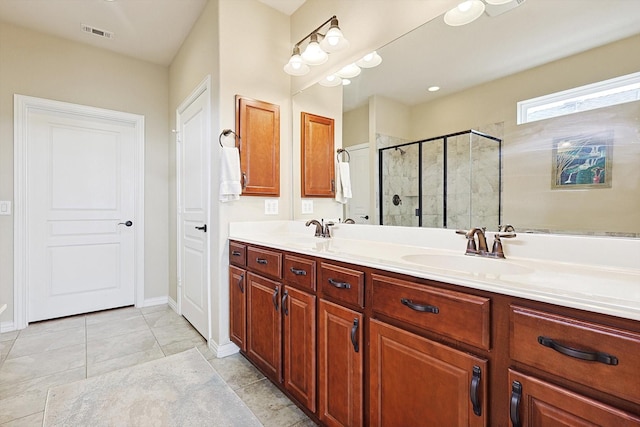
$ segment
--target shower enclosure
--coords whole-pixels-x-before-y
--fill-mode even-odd
[[[380,224],[406,226],[468,229],[474,226],[484,226],[495,230],[500,223],[501,205],[501,139],[472,129],[447,135],[386,147],[379,149],[379,210]]]

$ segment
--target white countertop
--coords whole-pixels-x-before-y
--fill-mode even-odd
[[[518,234],[515,239],[502,239],[507,259],[492,259],[464,255],[466,239],[450,230],[342,224],[335,226],[332,239],[313,237],[314,227],[306,228],[303,221],[267,221],[263,222],[239,222],[230,224],[229,238],[280,249],[417,277],[450,283],[471,288],[636,320],[640,320],[640,239]],[[491,233],[487,233],[488,246],[492,244]]]

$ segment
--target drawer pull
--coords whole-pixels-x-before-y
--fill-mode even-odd
[[[243,284],[244,278],[244,273],[242,273],[239,277],[238,282],[238,286],[240,290],[241,293],[244,293],[244,288]]]
[[[344,282],[340,282],[335,280],[331,278],[329,278],[328,281],[328,283],[335,287],[339,289],[350,289],[351,287],[352,286],[348,283]]]
[[[357,339],[357,331],[359,326],[359,322],[358,318],[354,318],[353,325],[351,331],[351,341],[354,348],[354,350],[357,354],[359,351],[359,345]]]
[[[552,349],[564,355],[578,359],[588,361],[594,361],[613,366],[618,365],[618,360],[616,356],[601,352],[591,352],[575,349],[561,344],[548,337],[540,336],[538,338],[539,344]]]
[[[259,264],[267,265],[268,263],[267,259],[260,258],[256,258],[256,262]]]
[[[275,311],[278,311],[278,299],[279,287],[277,286],[276,285],[275,289],[272,299],[275,309]]]
[[[481,406],[479,398],[479,389],[481,377],[481,368],[478,366],[474,366],[473,369],[472,378],[470,386],[470,398],[473,408],[474,415],[481,416]]]
[[[522,395],[522,387],[521,383],[517,381],[513,381],[512,385],[512,389],[510,401],[510,419],[513,427],[521,427],[520,416],[520,403]]]
[[[425,312],[429,313],[438,314],[439,312],[439,308],[435,306],[427,305],[423,305],[414,303],[410,300],[405,298],[403,298],[400,300],[402,304],[408,307],[413,310],[420,312]]]
[[[306,276],[307,274],[307,272],[306,271],[301,269],[297,269],[293,267],[291,267],[290,270],[294,275],[301,276]]]
[[[241,252],[236,250],[233,250],[232,252],[232,256],[241,256]]]
[[[284,315],[288,315],[288,307],[286,304],[287,298],[288,300],[288,292],[286,289],[283,294],[283,296],[281,304]]]

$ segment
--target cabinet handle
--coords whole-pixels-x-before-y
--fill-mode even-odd
[[[272,299],[275,309],[275,311],[278,311],[278,299],[279,287],[277,286],[276,285],[275,289]]]
[[[513,427],[521,427],[520,416],[520,403],[522,395],[522,387],[521,383],[517,381],[513,381],[512,386],[512,390],[510,402],[510,419]]]
[[[351,331],[351,341],[354,348],[354,350],[357,354],[359,351],[359,346],[357,338],[357,333],[359,325],[359,321],[356,317],[353,322],[353,325]]]
[[[340,282],[335,280],[331,278],[329,278],[328,281],[328,283],[335,287],[339,289],[350,289],[351,287],[352,286],[348,283],[344,282]]]
[[[232,256],[241,256],[241,252],[239,251],[234,250],[233,252],[232,250]]]
[[[481,377],[481,368],[478,366],[474,366],[473,369],[472,378],[470,386],[470,398],[473,408],[474,415],[481,416],[481,406],[479,398],[479,389]]]
[[[238,282],[238,286],[240,290],[241,293],[244,293],[244,288],[243,283],[244,277],[244,273],[242,273],[239,278]]]
[[[335,193],[335,180],[332,179],[331,182],[331,192]]]
[[[612,355],[605,353],[596,351],[592,352],[575,349],[561,344],[548,337],[539,336],[538,339],[539,344],[552,349],[564,355],[574,358],[582,360],[599,362],[608,365],[618,365],[618,358]]]
[[[267,259],[260,258],[256,258],[256,261],[258,264],[267,265],[268,263]]]
[[[306,276],[307,274],[307,272],[306,271],[301,269],[297,269],[293,267],[291,267],[290,270],[294,275],[301,276]]]
[[[242,172],[242,188],[243,190],[247,188],[248,181],[248,177],[246,173],[247,172]]]
[[[286,302],[288,298],[288,292],[286,289],[283,294],[283,296],[281,304],[284,315],[288,315],[288,307],[286,303]]]
[[[439,313],[439,308],[435,306],[427,305],[423,305],[414,303],[410,300],[405,298],[403,298],[400,300],[402,304],[415,311],[422,312],[437,314]]]

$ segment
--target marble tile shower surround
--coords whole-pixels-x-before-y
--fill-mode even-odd
[[[98,378],[105,374],[159,359],[196,347],[233,391],[265,426],[311,426],[316,425],[241,355],[237,354],[218,360],[209,349],[205,341],[184,318],[165,305],[141,308],[130,307],[35,323],[22,330],[0,334],[0,425],[15,426],[42,426],[44,410],[48,389],[88,378]]]
[[[489,224],[497,227],[499,220],[499,198],[500,194],[499,177],[499,147],[498,142],[470,133],[448,138],[447,145],[447,228],[467,228],[472,224]],[[419,204],[418,168],[422,166],[422,227],[442,227],[444,223],[443,182],[444,168],[444,140],[435,140],[422,144],[422,165],[418,165],[418,144],[404,146],[399,150],[384,150],[382,161],[383,223],[387,225],[408,226],[418,226],[418,219],[415,214]],[[401,145],[409,141],[387,135],[377,134],[377,148]],[[502,123],[484,126],[482,132],[500,137],[502,133]],[[399,195],[402,203],[398,205],[393,204],[394,195]]]

